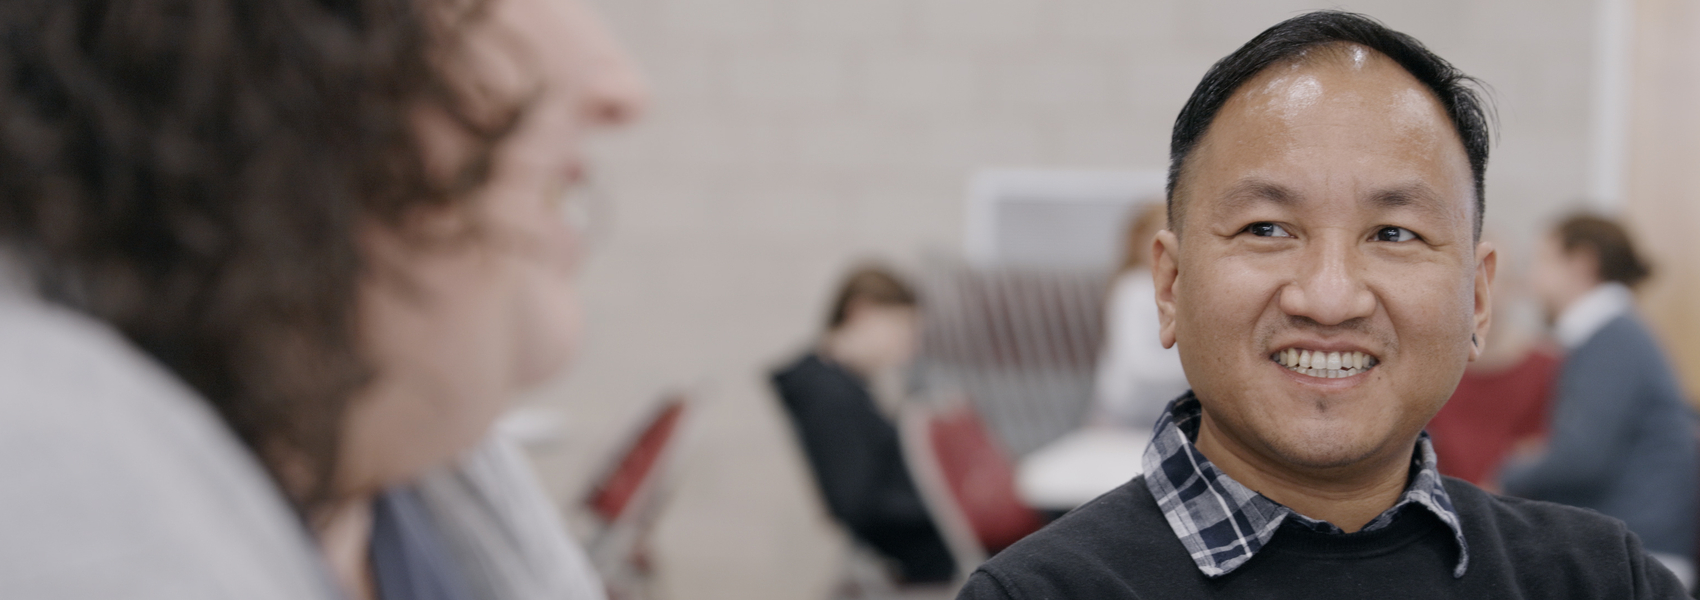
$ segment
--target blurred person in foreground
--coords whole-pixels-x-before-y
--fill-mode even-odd
[[[1361,15],[1323,10],[1294,17],[1263,32],[1211,68],[1178,116],[1171,145],[1169,229],[1158,234],[1153,248],[1163,341],[1178,345],[1192,391],[1172,403],[1144,457],[1144,475],[1076,510],[1001,553],[970,577],[962,598],[1682,598],[1680,582],[1648,555],[1621,522],[1583,509],[1491,495],[1466,482],[1441,476],[1423,427],[1450,396],[1488,329],[1496,258],[1491,244],[1479,243],[1489,132],[1487,112],[1464,75],[1416,41]]]
[[[1494,334],[1481,337],[1482,355],[1468,366],[1455,392],[1425,428],[1433,443],[1440,472],[1487,488],[1496,485],[1499,469],[1523,440],[1544,435],[1562,351],[1546,338],[1537,300],[1532,297],[1526,275],[1528,261],[1509,255],[1505,246],[1495,243],[1500,268],[1494,283]],[[1492,234],[1484,234],[1484,239],[1496,239]]]
[[[1693,419],[1676,377],[1652,333],[1634,311],[1632,289],[1651,273],[1626,230],[1614,220],[1580,213],[1562,220],[1541,245],[1531,282],[1553,321],[1555,337],[1569,351],[1561,366],[1545,443],[1530,443],[1503,468],[1500,478],[1505,493],[1588,508],[1622,520],[1642,539],[1650,552],[1692,587],[1694,545],[1696,534],[1696,478],[1700,476]]]
[[[1170,401],[1188,389],[1178,350],[1161,345],[1158,331],[1159,319],[1154,298],[1150,256],[1151,242],[1167,221],[1167,213],[1163,202],[1151,202],[1134,213],[1125,232],[1123,257],[1106,303],[1104,348],[1097,366],[1093,423],[1101,425],[1147,429],[1156,421]]]
[[[918,350],[920,331],[917,295],[909,285],[891,271],[877,266],[854,269],[843,282],[832,305],[826,330],[816,348],[774,373],[772,381],[790,418],[830,513],[856,538],[896,564],[900,580],[909,583],[939,583],[951,580],[957,568],[918,491],[904,459],[897,427],[876,401],[871,382],[892,375],[911,362]]]
[[[0,303],[0,594],[8,598],[483,599],[601,598],[603,591],[517,450],[490,436],[490,424],[512,395],[553,375],[569,361],[579,328],[574,279],[583,249],[561,203],[584,176],[579,143],[588,131],[631,119],[644,94],[635,72],[588,8],[570,0],[188,0],[178,1],[16,0],[0,6],[0,249],[8,268]]]

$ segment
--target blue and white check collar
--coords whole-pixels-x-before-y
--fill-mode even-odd
[[[1191,392],[1175,400],[1155,425],[1154,438],[1143,457],[1145,481],[1172,529],[1206,577],[1221,577],[1243,565],[1268,543],[1282,523],[1290,518],[1316,532],[1344,534],[1343,530],[1327,522],[1310,519],[1250,489],[1221,472],[1194,445],[1202,416],[1200,403]],[[1460,552],[1453,576],[1462,578],[1468,563],[1468,550],[1458,515],[1442,485],[1431,440],[1425,432],[1419,437],[1413,459],[1415,474],[1397,503],[1366,525],[1362,531],[1372,531],[1389,526],[1404,507],[1413,503],[1428,509],[1453,531]]]

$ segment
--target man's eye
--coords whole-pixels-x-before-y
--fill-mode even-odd
[[[1418,239],[1418,236],[1413,232],[1405,228],[1390,226],[1378,229],[1375,238],[1378,241],[1393,242],[1403,242]]]
[[[1246,227],[1245,231],[1259,237],[1293,237],[1280,225],[1268,222],[1257,222]]]

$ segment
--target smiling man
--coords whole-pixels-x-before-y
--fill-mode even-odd
[[[1177,119],[1171,144],[1170,223],[1152,245],[1163,344],[1178,346],[1192,392],[1171,403],[1144,458],[1145,474],[1000,554],[970,577],[962,598],[1518,598],[1683,598],[1675,577],[1651,560],[1621,522],[1587,511],[1495,496],[1439,473],[1423,427],[1451,395],[1489,326],[1495,251],[1479,241],[1489,134],[1485,110],[1466,77],[1413,39],[1359,15],[1328,11],[1299,16],[1274,26],[1211,68]]]

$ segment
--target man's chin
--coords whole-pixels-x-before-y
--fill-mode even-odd
[[[1265,445],[1275,458],[1288,467],[1306,470],[1328,470],[1345,468],[1360,464],[1372,458],[1380,448],[1379,440],[1363,434],[1365,427],[1342,423],[1329,424],[1317,423],[1307,423],[1281,428],[1283,434],[1276,438],[1265,440]]]

